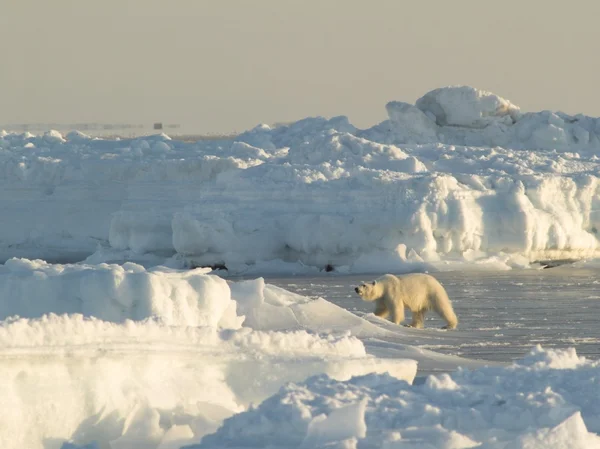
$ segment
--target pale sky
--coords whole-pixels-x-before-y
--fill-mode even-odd
[[[600,116],[600,1],[596,0],[409,0],[254,0],[171,0],[0,0],[0,124],[48,122],[65,123],[83,122],[178,123],[201,132],[243,131],[261,123],[295,120],[310,116],[347,115],[355,126],[368,127],[386,119],[385,103],[392,100],[413,102],[431,89],[460,83],[488,90],[508,99],[526,111],[549,109]]]

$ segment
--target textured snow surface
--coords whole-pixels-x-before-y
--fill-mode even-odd
[[[538,259],[597,257],[600,199],[598,186],[600,118],[551,112],[524,113],[509,101],[491,93],[463,86],[437,89],[426,94],[413,105],[391,101],[387,106],[389,119],[365,131],[354,128],[345,117],[306,119],[273,129],[263,124],[232,139],[186,143],[161,135],[119,140],[93,139],[75,131],[64,136],[54,131],[41,135],[1,133],[0,138],[0,258],[23,257],[66,261],[81,260],[96,251],[95,262],[171,257],[170,266],[226,265],[231,272],[247,272],[257,267],[273,271],[323,269],[328,265],[345,272],[375,271],[404,271],[424,266],[441,268],[452,262],[520,267]]]
[[[597,399],[600,388],[600,363],[587,361],[577,356],[574,350],[558,351],[545,351],[539,346],[528,356],[511,366],[503,368],[483,368],[475,371],[461,370],[453,373],[427,377],[423,385],[411,385],[385,375],[368,375],[341,382],[322,376],[313,377],[300,384],[290,383],[257,407],[228,419],[216,433],[206,437],[194,448],[239,447],[304,448],[308,447],[363,448],[436,448],[458,449],[475,447],[496,448],[573,448],[590,449],[600,447],[600,438],[594,432],[600,432],[600,404]]]
[[[142,266],[132,263],[122,265],[67,265],[49,264],[41,260],[9,259],[0,269],[0,319],[15,315],[34,318],[50,313],[75,313],[112,322],[122,322],[128,319],[135,320],[156,317],[168,325],[191,326],[205,326],[238,329],[243,319],[236,316],[236,302],[231,299],[229,287],[225,281],[215,276],[207,276],[208,269],[199,269],[186,272],[163,271],[159,268],[147,271]]]
[[[165,448],[170,441],[198,442],[203,435],[216,431],[222,420],[275,393],[284,383],[323,373],[340,380],[370,373],[387,373],[412,383],[417,371],[417,361],[399,358],[377,358],[366,353],[363,342],[351,334],[348,322],[358,329],[370,327],[366,321],[323,300],[314,301],[267,284],[261,279],[232,284],[201,269],[180,272],[163,267],[146,270],[137,264],[111,265],[51,265],[39,260],[11,259],[0,267],[0,354],[0,448],[59,449],[65,441],[77,445],[97,443],[99,448]]]
[[[413,104],[392,101],[386,105],[388,120],[360,131],[344,117],[309,118],[273,129],[263,124],[232,139],[186,142],[162,134],[131,139],[98,139],[79,132],[34,134],[0,133],[0,449],[172,449],[181,447],[360,448],[600,448],[600,364],[578,357],[574,350],[535,350],[511,367],[439,354],[418,346],[418,340],[459,344],[466,336],[459,331],[405,329],[368,314],[354,314],[320,297],[305,297],[265,283],[263,273],[368,272],[379,273],[466,267],[497,270],[531,266],[537,259],[591,259],[579,263],[593,268],[598,251],[600,119],[552,112],[525,113],[509,101],[491,93],[461,86],[433,90]],[[230,282],[202,266],[222,266],[251,280]],[[416,376],[420,372],[449,372],[428,377]],[[498,313],[494,304],[485,313]]]
[[[413,330],[351,313],[321,298],[308,298],[265,283],[262,278],[230,283],[201,269],[181,271],[158,266],[148,270],[131,262],[121,265],[57,265],[37,260],[11,259],[0,268],[0,380],[0,447],[11,449],[135,448],[222,447],[357,447],[428,447],[552,448],[592,448],[599,447],[600,363],[578,357],[574,350],[544,350],[540,347],[512,366],[484,366],[482,362],[444,355],[398,342],[421,338]],[[419,363],[450,371],[414,381]],[[421,333],[434,333],[460,340],[460,333],[432,329]]]

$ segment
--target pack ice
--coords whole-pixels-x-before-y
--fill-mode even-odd
[[[345,117],[309,118],[273,129],[263,124],[232,139],[189,143],[173,140],[164,134],[130,139],[94,139],[75,131],[63,136],[54,130],[41,135],[0,133],[0,206],[4,214],[0,224],[0,254],[4,260],[14,256],[69,261],[80,260],[99,249],[97,261],[127,260],[142,255],[169,257],[196,266],[225,264],[232,273],[270,262],[299,264],[320,269],[328,265],[347,271],[361,272],[400,269],[408,264],[442,265],[448,262],[476,263],[492,260],[508,266],[520,266],[539,259],[596,257],[597,253],[600,118],[546,111],[525,114],[509,101],[491,93],[464,86],[437,89],[424,95],[415,105],[394,101],[386,104],[388,119],[370,129],[358,130]]]
[[[390,331],[323,300],[306,298],[265,283],[262,278],[231,283],[204,270],[175,270],[158,266],[148,270],[137,264],[61,265],[13,257],[0,270],[0,447],[10,449],[102,449],[231,448],[408,447],[431,448],[600,448],[600,395],[600,364],[577,356],[574,350],[545,351],[540,346],[514,365],[482,367],[483,363],[390,343]],[[420,361],[457,371],[450,374],[432,375],[412,386]],[[377,357],[367,352],[363,340],[376,341],[397,357]]]
[[[321,299],[314,301],[265,284],[262,278],[231,284],[203,269],[181,271],[160,267],[147,270],[138,264],[60,265],[34,260],[12,258],[0,267],[0,445],[5,449],[50,449],[95,444],[102,448],[177,448],[180,441],[194,442],[217,429],[223,419],[246,409],[251,403],[259,403],[289,381],[300,381],[321,372],[340,380],[367,373],[389,373],[410,383],[415,377],[418,362],[406,358],[380,359],[366,353],[363,343],[350,333],[372,328],[366,321]]]
[[[388,120],[364,131],[353,127],[345,117],[306,119],[280,127],[259,126],[232,139],[188,143],[160,135],[126,139],[97,139],[75,131],[64,136],[54,130],[40,136],[0,132],[0,449],[26,449],[323,448],[582,448],[600,448],[600,364],[578,356],[574,350],[545,350],[540,347],[510,366],[492,366],[399,343],[412,338],[406,329],[347,312],[322,298],[307,298],[268,284],[261,277],[232,283],[199,266],[226,265],[230,272],[317,271],[328,265],[341,272],[381,272],[459,264],[500,268],[524,266],[540,258],[596,257],[600,119],[549,112],[523,113],[508,100],[466,86],[430,91],[413,105],[394,101],[387,104]],[[449,373],[422,377],[416,369],[427,364]]]

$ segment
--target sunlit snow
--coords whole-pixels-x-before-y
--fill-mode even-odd
[[[329,276],[424,271],[536,269],[570,260],[597,270],[600,193],[600,118],[546,111],[529,113],[497,95],[465,86],[432,90],[412,105],[394,100],[386,105],[388,119],[368,129],[356,129],[346,117],[311,118],[272,128],[263,124],[234,138],[185,142],[164,134],[127,139],[92,138],[80,132],[34,134],[0,133],[0,449],[252,448],[600,448],[600,362],[577,355],[575,349],[545,349],[532,341],[528,354],[511,363],[458,357],[461,340],[469,338],[467,330],[443,331],[428,324],[424,330],[405,329],[332,300],[333,286],[319,297],[294,293],[265,281],[265,275]],[[501,321],[496,308],[487,308],[486,325],[495,330]],[[470,341],[488,336],[479,328]]]

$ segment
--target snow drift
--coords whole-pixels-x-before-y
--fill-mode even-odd
[[[314,377],[301,384],[289,384],[259,406],[228,419],[216,433],[203,438],[202,443],[187,448],[261,448],[265,446],[277,448],[335,447],[342,448],[470,448],[474,447],[497,448],[600,448],[600,437],[594,433],[600,432],[600,407],[598,400],[600,364],[577,357],[574,350],[545,351],[539,346],[528,356],[507,368],[484,368],[474,371],[462,370],[449,374],[428,377],[423,384],[414,386],[385,375],[368,375],[341,382],[322,376]]]
[[[417,361],[397,358],[380,359],[366,353],[364,344],[343,325],[349,323],[367,328],[369,323],[323,300],[311,300],[265,284],[262,279],[231,284],[202,270],[176,271],[159,266],[149,271],[138,265],[55,265],[22,259],[12,259],[0,268],[0,386],[0,448],[60,449],[66,441],[73,445],[97,444],[101,448],[168,448],[199,441],[203,435],[214,432],[224,419],[273,394],[287,381],[301,381],[320,372],[340,380],[370,373],[389,373],[410,383],[416,375]],[[302,321],[321,323],[306,327]]]
[[[345,117],[305,119],[276,129],[261,125],[232,139],[186,143],[162,134],[133,139],[95,139],[78,132],[37,135],[0,132],[0,261],[0,355],[0,448],[97,449],[207,447],[412,447],[599,448],[599,364],[577,357],[574,351],[536,351],[513,366],[481,368],[483,362],[442,355],[407,345],[416,335],[370,316],[357,316],[321,298],[306,298],[266,284],[262,278],[231,283],[196,267],[226,265],[230,272],[314,270],[333,267],[339,271],[391,271],[469,263],[496,267],[523,266],[538,258],[591,257],[598,255],[600,119],[552,112],[526,113],[497,95],[464,86],[432,90],[414,104],[388,102],[388,120],[364,131],[354,128]],[[415,382],[417,363],[444,370],[465,369]],[[85,260],[78,264],[48,263]]]
[[[205,275],[208,270],[197,269],[184,273],[155,269],[147,271],[141,266],[131,263],[120,265],[52,265],[40,260],[12,259],[0,267],[0,320],[13,315],[31,318],[37,318],[49,313],[62,314],[78,314],[113,322],[122,322],[126,320],[141,320],[152,317],[158,318],[167,325],[190,326],[206,326],[235,329],[240,328],[243,317],[236,316],[236,302],[230,298],[230,290],[226,282],[218,277]]]
[[[415,339],[403,328],[350,313],[321,298],[310,299],[264,283],[263,278],[231,283],[201,270],[179,271],[158,266],[149,271],[138,265],[53,265],[40,261],[12,259],[0,268],[0,311],[0,447],[11,449],[143,448],[148,449],[239,447],[454,447],[589,448],[598,446],[600,364],[577,356],[574,350],[545,351],[540,348],[510,367],[482,367],[482,363],[433,353],[398,343],[391,334]],[[417,362],[429,360],[453,371],[459,364],[469,368],[415,380]],[[366,349],[371,343],[388,355],[376,357]]]
[[[600,119],[557,112],[524,113],[515,105],[497,95],[467,87],[448,87],[429,92],[413,105],[391,101],[387,106],[389,119],[365,131],[354,128],[345,117],[309,118],[276,129],[262,125],[229,140],[187,143],[170,139],[164,134],[133,139],[102,140],[74,132],[64,136],[54,131],[41,135],[2,133],[0,137],[0,256],[78,261],[98,250],[98,260],[133,260],[150,255],[189,266],[225,265],[232,271],[243,271],[253,264],[270,261],[300,263],[321,269],[329,265],[347,271],[367,271],[375,260],[385,269],[399,271],[411,264],[441,266],[448,261],[475,262],[495,258],[506,266],[521,266],[537,259],[594,257],[598,255],[599,201],[598,181],[600,140]]]

